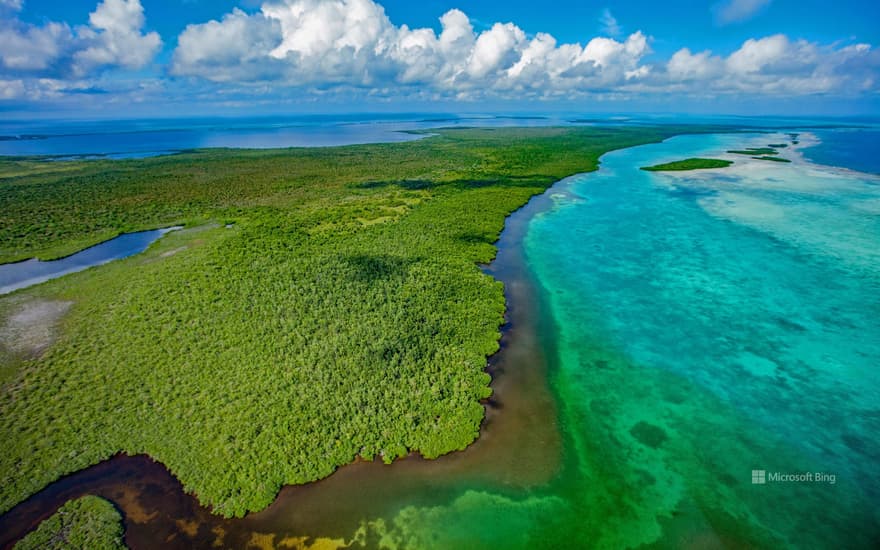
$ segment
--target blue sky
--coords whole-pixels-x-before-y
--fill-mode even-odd
[[[760,114],[879,114],[880,103],[880,2],[836,1],[832,8],[817,0],[619,1],[429,0],[89,0],[0,0],[0,111],[14,117],[203,114],[368,111],[542,111],[619,112],[632,111]]]

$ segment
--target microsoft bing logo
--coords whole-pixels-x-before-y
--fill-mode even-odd
[[[752,470],[752,484],[766,484],[766,470]]]

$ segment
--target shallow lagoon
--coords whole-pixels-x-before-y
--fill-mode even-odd
[[[13,263],[0,265],[0,295],[5,294],[75,272],[143,252],[151,244],[167,232],[179,228],[176,227],[124,234],[61,259],[49,261],[34,259]]]
[[[778,142],[783,136],[686,136],[605,155],[600,171],[579,177],[556,189],[556,207],[533,220],[525,243],[530,266],[542,284],[556,324],[559,360],[553,383],[563,407],[563,425],[575,455],[568,476],[582,485],[586,513],[616,502],[594,518],[604,525],[586,529],[611,547],[665,541],[683,531],[706,541],[806,547],[868,547],[880,534],[875,505],[880,497],[873,482],[880,446],[873,434],[880,432],[880,383],[876,373],[880,355],[880,178],[804,163],[794,150],[783,154],[796,160],[791,166],[733,158],[723,151]],[[729,158],[737,162],[733,168],[672,174],[639,173],[638,167],[691,156]],[[752,485],[752,470],[835,474],[835,482]]]

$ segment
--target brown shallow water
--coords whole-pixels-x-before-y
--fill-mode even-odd
[[[547,382],[547,364],[536,323],[540,323],[535,287],[525,268],[521,243],[529,218],[547,206],[550,199],[542,194],[509,217],[498,245],[498,258],[484,270],[504,282],[509,306],[500,351],[488,361],[494,394],[488,403],[480,438],[467,449],[430,461],[414,455],[390,465],[360,461],[341,468],[326,479],[305,485],[284,487],[273,504],[261,512],[239,519],[223,519],[199,504],[165,468],[148,457],[119,455],[92,467],[62,478],[0,517],[0,547],[8,548],[67,501],[89,493],[112,501],[124,515],[126,543],[133,549],[173,548],[248,547],[267,535],[276,535],[276,541],[289,537],[348,539],[364,520],[388,516],[406,506],[442,503],[464,487],[484,486],[500,493],[541,486],[551,481],[560,469],[562,444],[554,401]]]

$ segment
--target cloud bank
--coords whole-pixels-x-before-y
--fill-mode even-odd
[[[439,95],[466,98],[493,96],[549,98],[602,92],[633,93],[675,91],[726,93],[802,94],[873,90],[877,88],[878,55],[869,45],[825,46],[780,35],[748,40],[728,56],[682,48],[666,61],[648,61],[652,52],[649,38],[639,30],[624,39],[596,37],[582,44],[558,44],[554,37],[543,32],[531,36],[513,23],[497,23],[478,34],[465,14],[454,8],[440,18],[440,30],[393,25],[380,5],[371,0],[271,0],[253,15],[237,9],[219,21],[191,25],[180,35],[171,70],[174,75],[196,77],[217,82],[259,83],[268,82],[286,86],[347,86],[378,89],[421,87]],[[750,16],[768,0],[734,0],[722,6],[722,17],[730,21]],[[606,9],[601,19],[609,35],[620,32],[618,23]]]
[[[72,28],[66,23],[48,22],[40,26],[26,24],[15,18],[0,18],[0,69],[6,75],[19,75],[50,78],[78,78],[92,75],[101,70],[113,68],[139,69],[151,61],[161,47],[162,42],[158,34],[154,32],[143,34],[144,12],[139,0],[103,0],[89,16],[89,24]],[[22,8],[22,0],[0,0],[5,8],[16,11]]]
[[[560,43],[548,33],[530,34],[512,22],[498,22],[479,32],[465,13],[455,8],[440,16],[438,29],[394,24],[375,0],[267,0],[257,12],[236,8],[217,20],[188,25],[177,38],[168,66],[154,66],[152,74],[133,87],[140,93],[160,93],[169,87],[192,97],[230,96],[326,98],[335,93],[353,97],[404,98],[423,100],[568,100],[590,97],[619,99],[667,94],[708,98],[724,95],[786,97],[816,94],[859,96],[880,90],[880,52],[864,43],[824,44],[794,39],[782,34],[749,39],[731,53],[683,48],[664,58],[651,51],[652,37],[640,30],[623,37],[621,26],[608,9],[601,14],[604,36],[591,37],[583,43]],[[29,25],[13,16],[21,7],[21,0],[0,0],[0,10],[12,15],[0,20],[0,98],[42,97],[95,90],[99,81],[112,88],[115,81],[107,75],[150,66],[163,44],[158,34],[145,31],[145,16],[140,0],[102,0],[90,15],[88,24],[74,27],[60,21]],[[751,17],[770,0],[729,0],[719,5],[716,15],[729,22]]]
[[[173,75],[198,77],[219,82],[276,82],[291,86],[340,85],[359,87],[426,87],[438,93],[468,96],[488,93],[541,93],[545,90],[561,91],[614,87],[650,70],[639,62],[650,50],[647,37],[638,31],[623,41],[596,37],[583,47],[577,44],[558,45],[553,37],[543,32],[531,37],[513,23],[498,23],[477,34],[467,16],[459,10],[451,10],[441,17],[439,35],[432,29],[393,25],[380,5],[370,0],[285,0],[264,3],[260,12],[249,15],[237,9],[218,21],[188,26],[180,36],[171,69]]]

